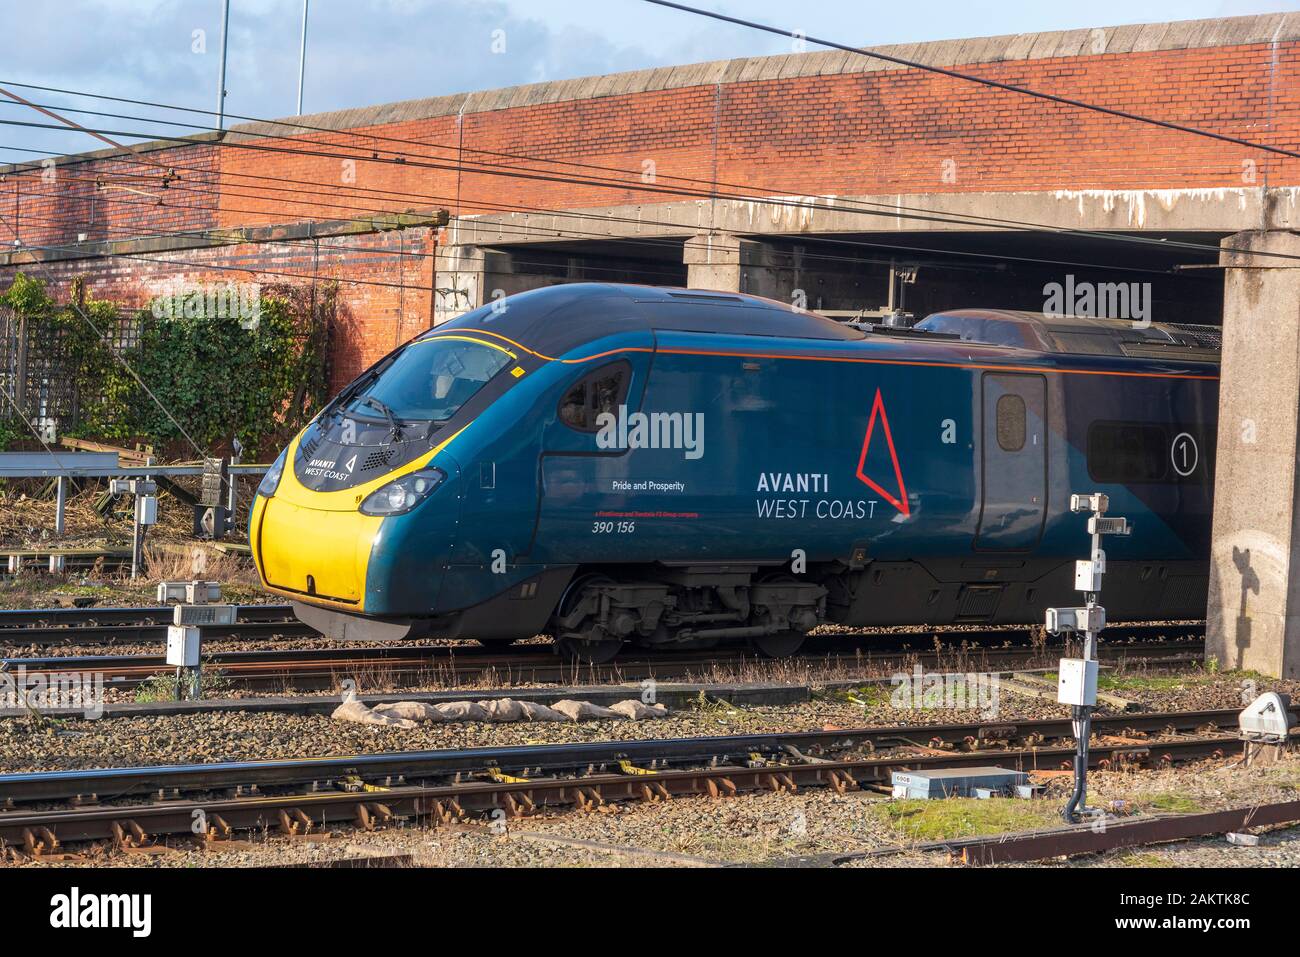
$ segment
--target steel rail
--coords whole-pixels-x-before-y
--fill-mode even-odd
[[[231,790],[253,786],[301,786],[348,776],[379,780],[445,777],[475,773],[494,766],[508,773],[532,769],[554,773],[579,770],[620,760],[673,762],[745,759],[752,753],[782,753],[788,745],[809,754],[889,747],[933,747],[940,743],[974,746],[975,750],[945,756],[986,761],[995,752],[979,748],[980,742],[1014,740],[1040,741],[1072,735],[1069,718],[959,724],[873,727],[859,729],[660,739],[649,739],[362,754],[314,758],[16,773],[0,775],[0,806],[9,807],[25,802],[70,800],[91,795],[146,795],[156,791]],[[1236,728],[1239,709],[1218,709],[1205,711],[1141,713],[1096,717],[1093,726],[1097,734],[1173,734]],[[1235,739],[1218,738],[1220,744],[1233,743]]]
[[[584,665],[561,659],[550,646],[524,645],[510,652],[471,646],[399,646],[213,652],[204,657],[204,668],[219,670],[221,679],[247,686],[274,686],[290,682],[298,689],[331,689],[342,679],[377,670],[384,678],[494,675],[537,682],[571,681],[589,676],[600,679],[682,676],[766,661],[750,651],[721,649],[691,652],[667,652],[627,655],[608,665]],[[997,648],[974,647],[959,651],[860,649],[800,652],[793,660],[812,666],[837,667],[885,666],[913,661],[943,668],[953,662],[993,670],[1012,670],[1044,657],[1044,651],[1029,647]],[[27,675],[101,675],[117,687],[130,687],[172,670],[161,655],[96,655],[92,656],[7,657],[2,666],[11,672],[21,667]],[[1107,646],[1101,655],[1105,661],[1138,656],[1153,665],[1171,665],[1200,661],[1204,646],[1187,642],[1151,642],[1142,644]],[[292,624],[241,623],[214,627],[209,637],[253,639],[294,633]]]
[[[14,609],[0,610],[0,640],[6,640],[12,631],[26,627],[40,627],[125,624],[146,625],[166,625],[172,623],[173,606],[145,606],[141,607],[109,607]],[[294,618],[292,606],[285,604],[237,605],[237,616],[240,621],[267,621],[290,620]]]
[[[43,627],[28,627],[0,632],[0,644],[17,645],[28,647],[48,647],[62,645],[83,645],[162,644],[167,636],[167,625],[148,625],[116,624],[107,626]],[[229,625],[203,625],[204,638],[208,640],[268,640],[278,638],[300,638],[317,636],[315,629],[295,620],[281,621],[238,621]],[[91,656],[81,656],[84,661],[93,661]],[[152,656],[134,656],[144,660]]]
[[[112,608],[31,609],[0,611],[0,644],[14,644],[26,647],[85,644],[123,644],[164,639],[173,614],[170,607]],[[825,632],[811,637],[800,655],[806,657],[820,653],[841,653],[857,648],[886,651],[888,647],[927,641],[926,650],[933,650],[933,640],[947,641],[954,651],[973,650],[1003,642],[1002,650],[1014,648],[1033,636],[1027,628],[983,629],[964,632],[937,628],[919,632]],[[217,628],[205,629],[205,637],[309,637],[318,633],[295,618],[289,605],[252,605],[237,607],[238,624],[283,622],[281,632],[270,629],[264,634],[253,628],[235,629],[227,633]],[[1113,647],[1148,642],[1167,635],[1203,638],[1204,624],[1162,625],[1140,623],[1112,627],[1106,641]],[[395,648],[422,647],[403,642],[390,645]],[[704,659],[713,656],[713,651],[699,652],[697,657]],[[680,650],[667,649],[667,654],[683,654]],[[526,649],[518,648],[510,654],[524,654]]]
[[[830,786],[839,791],[886,782],[894,771],[981,765],[995,758],[1001,766],[1024,770],[1055,768],[1071,760],[1073,748],[1050,747],[845,759],[753,761],[679,769],[615,773],[589,766],[575,776],[537,776],[550,768],[545,760],[523,759],[529,748],[499,749],[478,755],[484,762],[513,751],[512,759],[535,767],[532,779],[497,773],[489,780],[457,779],[449,783],[410,785],[405,777],[381,788],[338,790],[320,777],[307,781],[293,762],[274,762],[285,776],[312,786],[308,792],[276,795],[247,794],[203,800],[182,800],[161,790],[157,802],[139,805],[93,806],[0,814],[0,840],[35,853],[56,849],[61,842],[112,839],[128,844],[149,842],[155,834],[194,833],[195,821],[201,821],[209,838],[229,837],[235,829],[279,827],[282,833],[296,834],[344,822],[368,828],[397,819],[455,820],[469,813],[501,809],[516,817],[540,807],[589,807],[611,801],[664,800],[687,795],[725,796],[753,790],[793,791],[805,786]],[[1141,745],[1100,744],[1090,752],[1094,766],[1161,763],[1221,756],[1233,739],[1196,737]],[[637,761],[669,750],[681,761],[681,741],[605,743],[605,752]],[[560,763],[574,769],[601,750],[599,745],[547,746],[567,750]],[[347,775],[361,768],[374,773],[379,762],[352,760],[333,767],[332,776]],[[691,753],[704,757],[709,749],[703,742],[729,739],[690,739]],[[718,747],[731,756],[745,750],[744,737]],[[808,735],[780,735],[785,744],[802,741]],[[480,764],[477,774],[498,770],[499,764]],[[236,766],[246,778],[248,764]],[[395,756],[367,756],[392,761]],[[179,772],[176,768],[143,770]]]
[[[144,625],[166,625],[172,622],[173,606],[145,606],[128,608],[108,607],[17,609],[0,610],[0,642],[26,627],[127,624]],[[965,628],[949,626],[916,626],[922,630],[914,632],[900,632],[879,628],[822,632],[811,636],[811,640],[826,638],[840,639],[859,638],[923,641],[935,637],[979,643],[1025,638],[1031,634],[1031,629],[1024,626],[997,626],[978,628]],[[1104,640],[1112,643],[1130,640],[1143,640],[1168,634],[1204,636],[1204,622],[1174,623],[1135,622],[1111,624],[1102,634]],[[238,619],[244,621],[294,620],[293,606],[285,604],[237,605]]]

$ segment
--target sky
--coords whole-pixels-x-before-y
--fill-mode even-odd
[[[791,52],[790,40],[631,0],[310,0],[304,109],[308,113],[459,92],[725,58]],[[129,98],[172,106],[216,110],[220,59],[222,0],[0,0],[0,81]],[[1027,0],[1006,0],[986,5],[968,0],[913,0],[907,4],[849,0],[689,0],[695,5],[858,46],[1283,11],[1297,5],[1273,0],[1097,0],[1078,6]],[[296,111],[302,0],[231,0],[226,112],[260,118],[291,117]],[[42,155],[80,152],[104,146],[84,133],[15,126],[12,122],[52,122],[25,107],[6,101],[0,107],[0,162],[27,162]],[[80,95],[14,87],[21,96],[57,110],[79,108],[213,125],[214,117],[88,99]],[[68,112],[69,117],[99,128],[153,135],[196,131],[137,119],[111,119]],[[137,143],[145,136],[113,138]]]

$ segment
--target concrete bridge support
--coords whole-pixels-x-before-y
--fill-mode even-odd
[[[723,233],[700,233],[686,240],[683,251],[683,261],[688,267],[688,287],[694,289],[737,292],[742,291],[742,249],[746,242],[733,234]]]
[[[688,267],[687,286],[692,289],[739,292],[785,301],[791,301],[790,277],[782,275],[770,244],[724,232],[698,233],[684,242],[683,261]]]
[[[1226,267],[1222,356],[1206,655],[1225,669],[1250,669],[1275,677],[1300,678],[1300,475],[1297,468],[1300,451],[1300,234],[1286,230],[1240,232],[1224,240],[1221,262]],[[1257,253],[1281,253],[1297,259],[1271,258]]]
[[[486,251],[479,246],[450,244],[439,248],[440,256],[435,280],[434,313],[433,322],[437,325],[478,307],[486,300],[484,291]]]

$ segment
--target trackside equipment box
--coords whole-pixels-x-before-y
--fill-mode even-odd
[[[912,799],[940,799],[950,797],[976,796],[976,788],[983,792],[980,796],[989,796],[993,793],[1008,795],[1012,794],[1016,786],[1028,783],[1027,773],[994,767],[975,767],[918,771],[906,771],[894,772],[892,776],[893,797]]]

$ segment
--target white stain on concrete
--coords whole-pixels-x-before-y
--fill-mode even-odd
[[[1158,209],[1169,214],[1181,203],[1219,207],[1233,202],[1242,213],[1260,202],[1264,192],[1261,187],[1237,188],[1204,188],[1140,190],[1057,190],[1051,195],[1059,201],[1076,203],[1079,219],[1086,219],[1100,208],[1101,213],[1112,214],[1119,211],[1130,227],[1142,228],[1147,225],[1148,215]],[[1276,187],[1269,191],[1283,202],[1295,207],[1300,187]]]
[[[813,228],[819,208],[830,210],[835,207],[838,197],[833,195],[778,195],[752,200],[733,200],[730,208],[740,212],[742,216],[755,231],[781,230],[788,231],[806,231]]]

